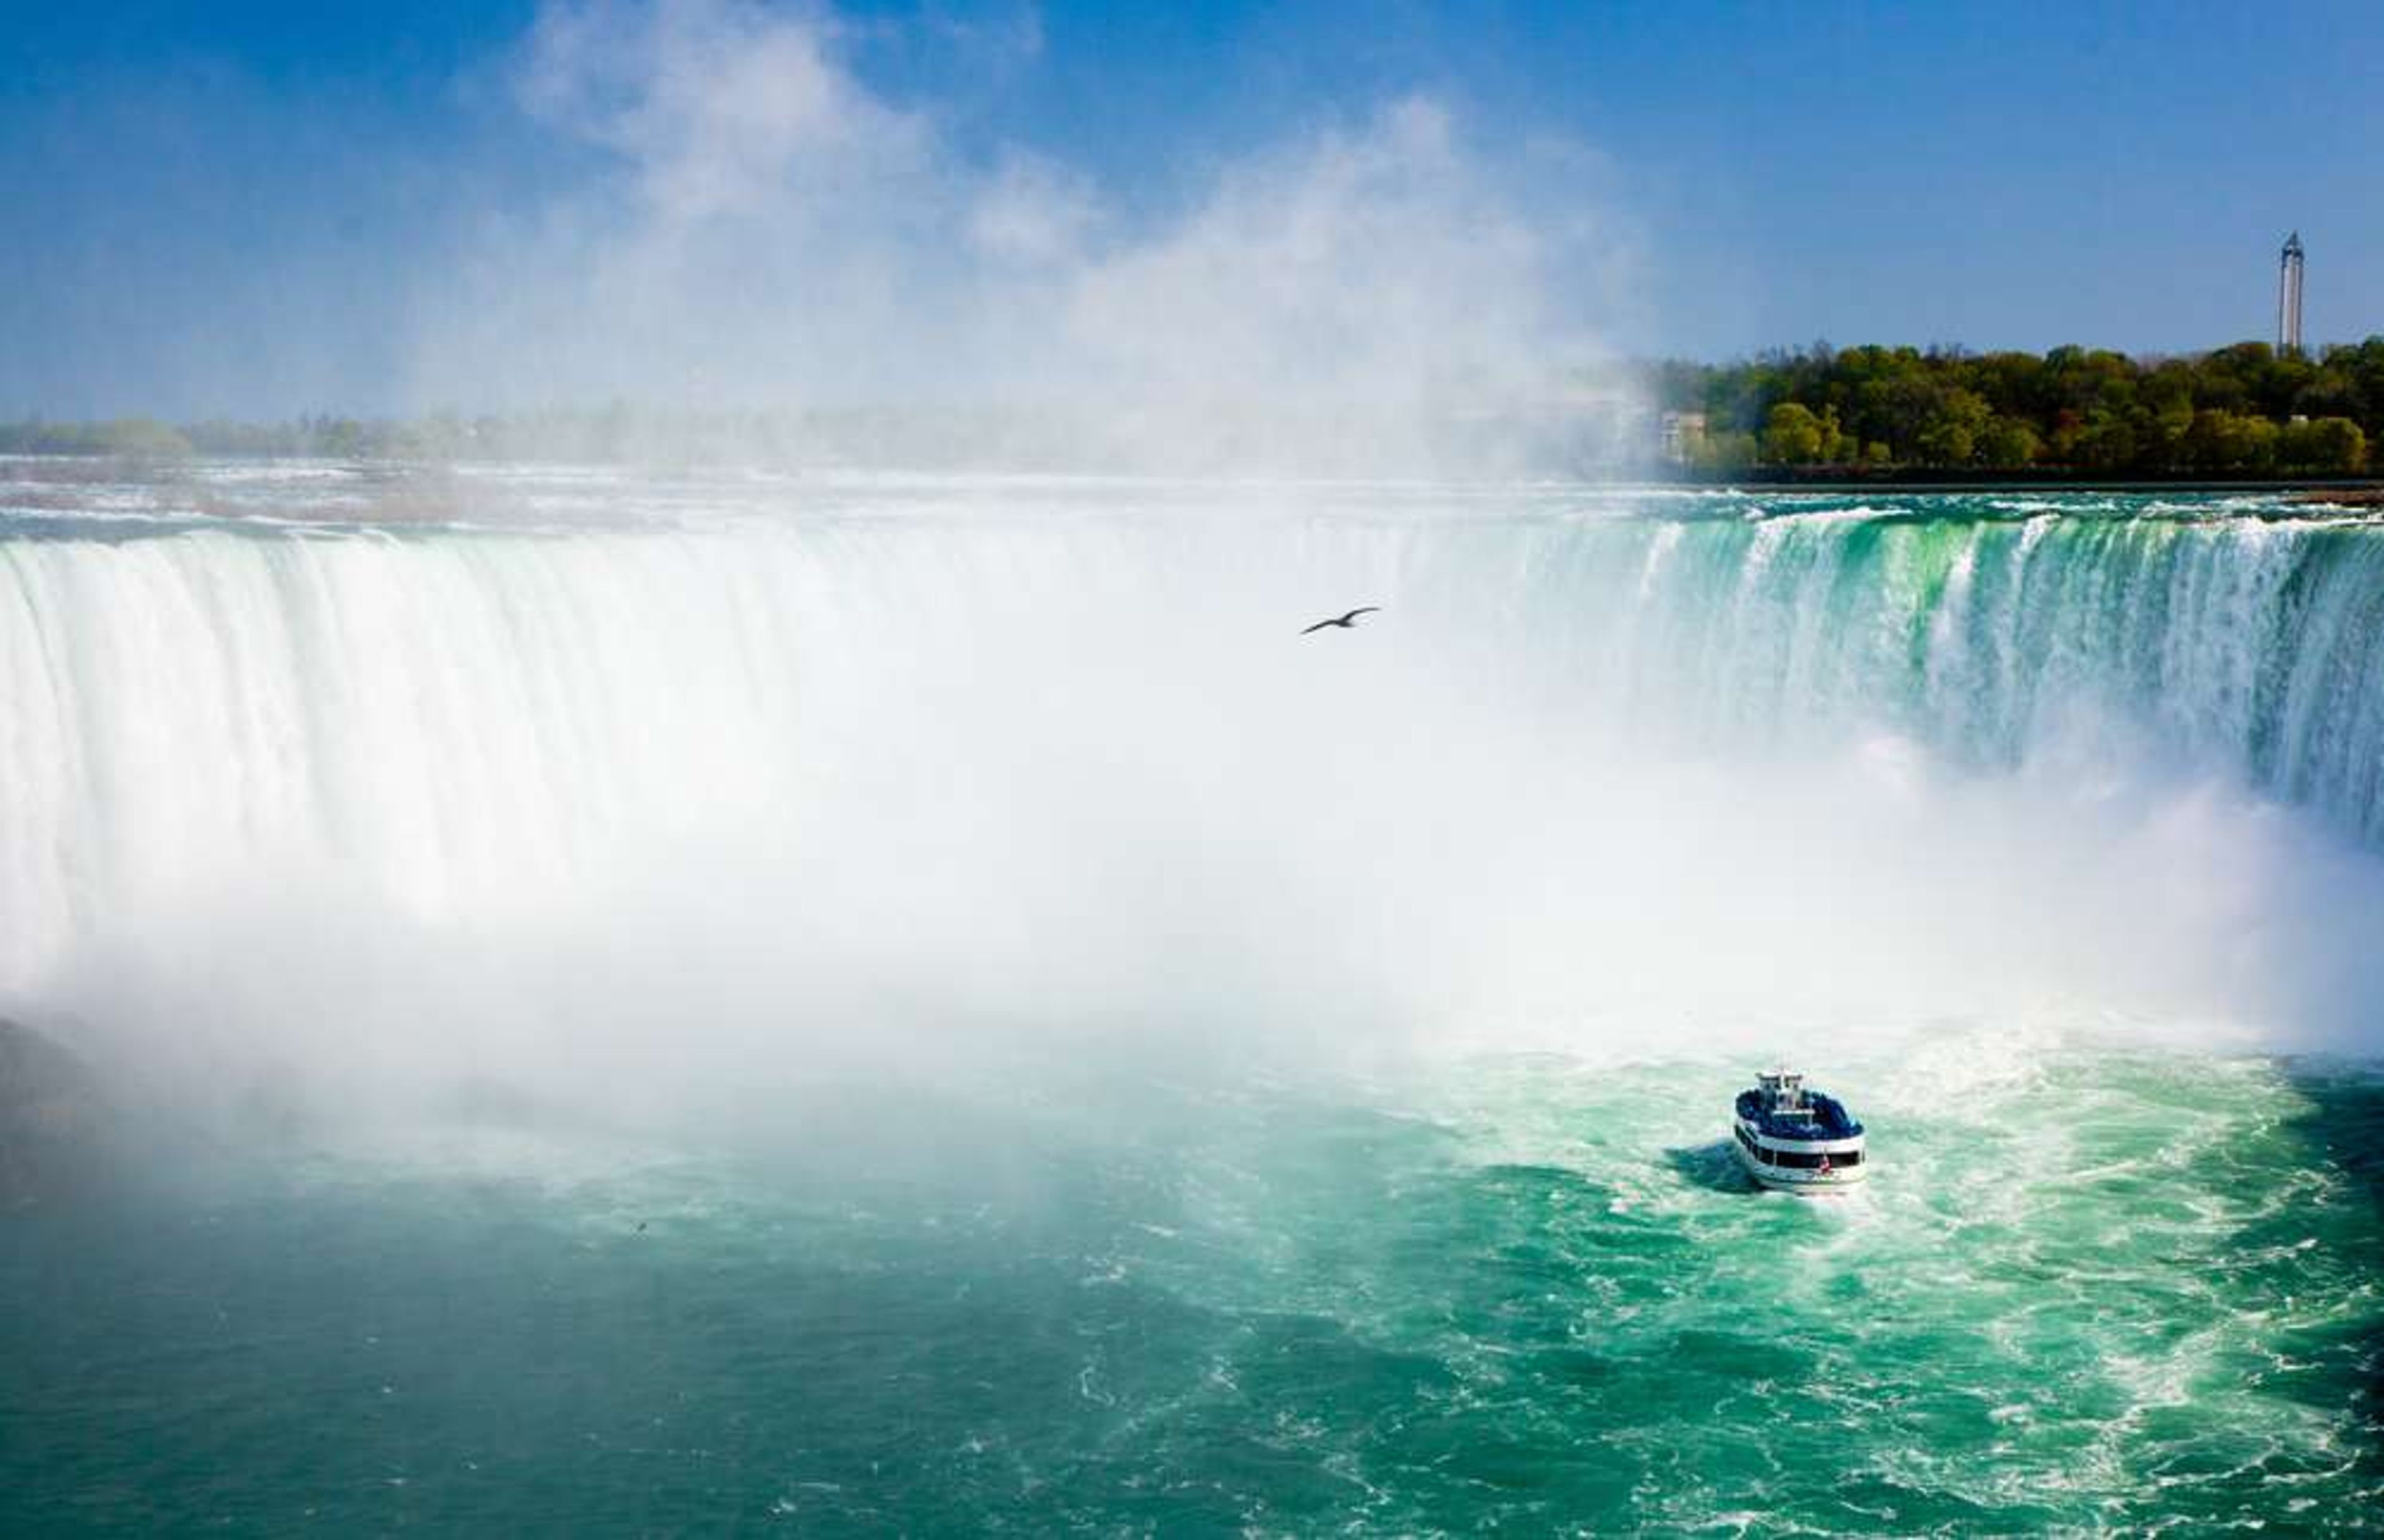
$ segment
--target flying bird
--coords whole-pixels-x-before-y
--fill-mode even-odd
[[[1378,612],[1381,607],[1370,605],[1354,609],[1337,617],[1321,620],[1304,629],[1300,634],[1304,636],[1327,627],[1354,628],[1357,618],[1362,615]]]

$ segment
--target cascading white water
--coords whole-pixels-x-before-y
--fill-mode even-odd
[[[2070,734],[2134,735],[2193,769],[2237,776],[2287,801],[2312,805],[2363,839],[2384,838],[2384,533],[2370,526],[2223,515],[2115,516],[2043,512],[2018,518],[1974,508],[1942,513],[1908,506],[1787,515],[1749,525],[1699,527],[1667,556],[1681,568],[1654,601],[1666,659],[1693,659],[1687,677],[1659,669],[1657,689],[1692,689],[1764,732],[1842,732],[1853,724],[1885,722],[1978,763],[2011,766],[2063,746]]]
[[[2357,843],[2384,834],[2384,531],[2188,510],[1791,505],[1757,518],[1731,501],[1349,490],[998,489],[918,497],[850,488],[788,514],[751,506],[584,529],[52,526],[0,543],[0,958],[12,990],[88,995],[131,956],[241,1000],[222,960],[246,925],[286,938],[293,910],[383,916],[433,938],[371,978],[470,970],[456,937],[535,956],[538,975],[601,976],[636,950],[722,1017],[739,1013],[722,981],[769,959],[851,1018],[909,992],[1062,1013],[1253,1012],[1270,995],[1376,1017],[1659,1005],[1728,977],[1732,1011],[1858,969],[1911,1000],[1965,964],[1963,935],[1993,930],[2002,969],[2090,996],[2110,966],[2165,1008],[2291,1013],[2350,968],[2341,947],[2379,891]],[[1387,605],[1368,630],[1300,639],[1299,625],[1358,602]],[[2291,926],[2323,910],[2298,964],[2243,922]],[[568,962],[557,938],[583,922],[610,962]],[[453,1004],[398,990],[397,1014]],[[2309,812],[2266,833],[2267,801]],[[199,926],[156,962],[160,929]],[[366,976],[322,962],[334,993]]]

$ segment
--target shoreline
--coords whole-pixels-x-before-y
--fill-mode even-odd
[[[2117,493],[2273,494],[2289,503],[2384,509],[2384,475],[2353,477],[2240,478],[1978,475],[1913,469],[1852,474],[1817,474],[1778,469],[1729,477],[1707,477],[1643,466],[1605,474],[1436,478],[1218,475],[1215,480],[1327,485],[1561,485],[1606,491],[1841,494]],[[1027,466],[892,466],[846,463],[764,465],[730,458],[651,462],[615,457],[414,456],[327,453],[227,453],[163,456],[81,452],[0,452],[0,464],[56,467],[58,485],[73,485],[127,476],[135,480],[170,481],[193,467],[208,466],[320,466],[343,467],[391,478],[484,469],[614,470],[683,473],[765,471],[791,475],[915,475],[1096,480],[1203,480],[1209,478],[1165,472]]]
[[[1906,471],[1856,476],[1762,473],[1730,478],[1674,477],[1657,484],[1696,490],[1747,490],[1839,492],[1867,491],[1974,492],[1992,491],[2101,491],[2136,493],[2168,491],[2299,493],[2302,501],[2348,502],[2355,505],[2384,505],[2384,476],[2266,478],[2169,477],[1965,476],[1960,474]],[[2340,494],[2320,499],[2316,494]]]

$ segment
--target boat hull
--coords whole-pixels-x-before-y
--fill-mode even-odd
[[[1824,1141],[1791,1141],[1768,1137],[1742,1119],[1734,1123],[1732,1145],[1742,1169],[1761,1187],[1813,1197],[1860,1187],[1868,1179],[1869,1164],[1864,1137]],[[1804,1162],[1824,1156],[1833,1161],[1826,1169]],[[1792,1159],[1801,1163],[1785,1163]]]
[[[1815,1196],[1844,1192],[1862,1186],[1868,1179],[1868,1165],[1825,1172],[1784,1169],[1761,1165],[1743,1149],[1738,1151],[1740,1163],[1751,1179],[1765,1189]]]

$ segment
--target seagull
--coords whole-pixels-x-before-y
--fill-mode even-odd
[[[1370,613],[1377,613],[1381,607],[1370,605],[1354,609],[1337,617],[1321,620],[1304,629],[1300,634],[1304,636],[1327,627],[1354,628],[1358,616]]]

